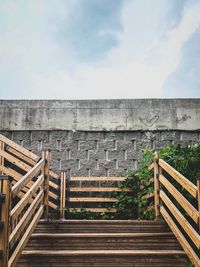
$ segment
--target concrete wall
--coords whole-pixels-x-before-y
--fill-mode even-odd
[[[77,176],[122,176],[127,169],[136,169],[140,154],[142,149],[146,147],[153,148],[159,148],[171,143],[187,143],[191,144],[200,141],[200,99],[176,99],[172,100],[166,99],[151,99],[147,100],[141,99],[136,100],[119,100],[63,101],[54,100],[50,101],[26,100],[13,101],[3,100],[0,101],[0,132],[27,148],[32,150],[38,154],[44,148],[50,148],[52,151],[52,168],[57,171],[62,169],[68,171],[68,175]]]

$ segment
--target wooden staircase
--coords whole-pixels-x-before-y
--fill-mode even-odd
[[[166,225],[161,221],[147,221],[115,220],[111,221],[101,220],[66,220],[53,222],[40,221],[31,237],[26,247],[16,265],[16,267],[21,267],[52,266],[56,267],[67,266],[96,266],[101,267],[113,266],[140,267],[144,266],[147,267],[154,266],[165,267],[169,266],[184,267],[188,267],[188,259],[185,253],[181,248],[175,237]]]
[[[194,184],[163,160],[156,155],[154,161],[149,168],[154,174],[154,194],[153,192],[156,221],[112,220],[66,220],[66,210],[70,211],[70,207],[66,206],[67,201],[80,203],[87,202],[112,202],[117,200],[100,197],[85,197],[73,196],[68,193],[99,192],[97,193],[116,191],[120,189],[103,184],[102,189],[94,184],[94,188],[89,187],[85,182],[90,182],[91,177],[75,177],[71,179],[76,185],[69,191],[65,186],[71,182],[66,180],[66,174],[58,175],[50,170],[50,150],[43,151],[41,157],[36,155],[0,134],[0,267],[25,267],[52,266],[56,267],[73,266],[93,266],[104,267],[108,266],[139,267],[154,266],[165,267],[169,266],[176,267],[182,266],[189,267],[189,259],[195,267],[200,267],[200,179]],[[59,216],[59,210],[62,220],[48,221],[49,216],[53,212]],[[105,182],[119,182],[120,178],[104,177]],[[94,212],[99,212],[101,208],[87,207]],[[100,177],[93,177],[93,181],[99,182]],[[85,188],[82,183],[76,184],[80,181],[84,181]],[[158,219],[163,217],[163,221]]]

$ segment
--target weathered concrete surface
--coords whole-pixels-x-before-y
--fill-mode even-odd
[[[200,99],[133,99],[131,100],[81,100],[77,101],[59,100],[0,100],[0,130],[8,131],[27,130],[66,130],[89,131],[130,131],[181,130],[192,131],[200,129]]]

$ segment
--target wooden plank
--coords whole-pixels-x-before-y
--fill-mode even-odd
[[[150,171],[153,170],[154,166],[154,161],[148,168]]]
[[[14,242],[18,239],[25,228],[32,217],[34,213],[38,206],[41,202],[43,200],[44,192],[45,191],[41,190],[32,203],[23,216],[12,232],[9,237],[9,242],[10,244]]]
[[[59,198],[59,196],[54,193],[50,191],[49,192],[49,197],[54,198],[52,199],[58,200]]]
[[[159,164],[158,166],[159,157],[157,151],[155,154],[154,161],[154,201],[155,215],[157,219],[160,214],[159,207],[159,205],[160,201],[158,193],[159,189]]]
[[[13,141],[12,141],[4,136],[0,134],[0,140],[4,142],[8,145],[10,146],[21,153],[28,157],[37,162],[39,159],[39,157],[33,153],[28,150],[17,144]]]
[[[4,167],[5,166],[0,166],[0,170],[7,175],[8,175],[13,178],[13,180],[12,184],[16,184],[14,183],[18,181],[23,177],[23,175],[10,168]],[[22,191],[27,192],[28,189],[32,186],[32,182],[28,182],[30,183],[27,183],[26,187],[24,187]],[[19,197],[20,193],[20,191],[18,194]]]
[[[169,174],[182,186],[195,198],[196,198],[197,194],[197,186],[196,186],[190,181],[181,174],[167,163],[164,160],[160,159],[159,159],[159,165]]]
[[[193,263],[195,267],[200,267],[200,261],[198,257],[192,248],[189,243],[183,235],[179,229],[175,224],[173,220],[166,210],[163,206],[161,206],[160,211],[163,217],[172,231],[175,236],[179,242],[185,252],[190,259],[192,263]]]
[[[5,149],[5,145],[3,141],[0,140],[0,149],[3,150]],[[4,166],[4,158],[2,157],[0,157],[0,166]],[[2,175],[3,174],[0,170],[0,174]]]
[[[2,150],[0,150],[0,156],[1,156],[6,159],[10,162],[23,170],[27,172],[31,170],[31,167],[25,163],[15,157],[8,153]]]
[[[58,185],[51,181],[49,181],[49,186],[57,190],[60,188],[59,185]]]
[[[114,191],[118,192],[123,191],[121,190],[128,192],[132,192],[132,190],[130,189],[122,189],[115,187],[104,187],[106,188],[102,187],[71,187],[70,190],[70,192],[116,192]]]
[[[142,197],[141,199],[143,200],[147,200],[154,197],[154,193],[149,193],[143,196]]]
[[[9,239],[9,235],[8,237],[9,229],[9,216],[11,197],[10,199],[11,186],[11,182],[8,176],[2,176],[1,174],[0,178],[0,182],[4,184],[3,185],[1,189],[1,193],[5,195],[5,199],[4,200],[1,204],[0,215],[1,222],[3,223],[3,228],[0,232],[0,250],[2,253],[2,257],[0,257],[0,263],[2,267],[7,267],[7,264],[9,255],[9,245],[8,247]]]
[[[18,181],[12,188],[12,193],[15,195],[19,193],[26,185],[27,183],[31,181],[31,179],[37,175],[41,170],[45,163],[45,159],[41,159],[33,168]]]
[[[70,181],[124,181],[127,179],[124,177],[72,177],[71,176]]]
[[[173,203],[164,192],[162,189],[160,192],[160,197],[165,204],[168,208],[179,223],[186,233],[190,238],[199,250],[200,246],[200,236],[195,230],[189,223],[176,207]]]
[[[172,232],[156,233],[152,232],[154,233],[132,233],[133,232],[127,233],[99,233],[95,232],[97,233],[33,233],[31,237],[36,238],[69,238],[78,237],[83,238],[88,237],[88,238],[92,237],[94,238],[111,237],[118,238],[120,237],[125,238],[129,238],[134,237],[132,238],[139,237],[172,237],[174,236]]]
[[[13,170],[10,168],[8,168],[4,166],[0,166],[0,168],[1,172],[2,172],[7,175],[10,176],[17,181],[21,179],[23,175],[22,175],[14,170]]]
[[[98,256],[102,257],[107,256],[125,256],[123,257],[130,256],[144,256],[149,255],[154,256],[175,256],[179,257],[185,255],[185,252],[181,250],[129,250],[122,250],[124,249],[119,250],[119,249],[114,250],[110,250],[106,249],[108,250],[53,250],[29,250],[23,251],[22,255],[25,255],[30,257],[32,255],[45,257],[43,256],[49,257],[49,255],[56,257],[66,257],[77,256],[75,257],[82,256]]]
[[[117,210],[114,208],[83,208],[85,209],[77,208],[69,208],[70,213],[71,212],[74,211],[81,212],[81,210],[88,211],[96,213],[101,212],[115,213]]]
[[[40,219],[44,211],[44,206],[42,205],[38,210],[36,214],[31,222],[22,238],[11,256],[8,262],[8,267],[14,267],[17,261],[25,247],[30,238],[32,233]]]
[[[44,190],[44,218],[48,219],[49,207],[48,203],[49,199],[49,174],[50,158],[50,151],[48,150],[46,150],[42,152],[42,156],[45,161],[44,168],[42,168],[42,173],[44,177],[44,182],[43,186]]]
[[[21,153],[13,148],[9,146],[6,147],[6,151],[7,151],[13,155],[16,156],[21,159],[27,163],[31,166],[33,166],[38,162],[34,160],[33,160],[25,155]]]
[[[61,177],[59,175],[54,172],[50,170],[49,172],[49,176],[55,178],[55,179],[59,179]]]
[[[58,210],[58,206],[49,200],[48,203],[49,207],[50,207],[55,210]]]
[[[115,198],[87,198],[81,197],[83,198],[74,198],[70,197],[69,200],[71,202],[116,202],[119,200]]]
[[[162,175],[160,177],[160,181],[162,184],[170,193],[182,207],[187,213],[194,221],[194,222],[198,223],[199,219],[199,213],[192,205],[177,189]]]
[[[14,207],[11,211],[10,214],[10,218],[11,216],[12,220],[15,220],[16,218],[21,212],[25,206],[26,206],[30,199],[32,199],[32,198],[36,192],[42,184],[44,181],[44,176],[42,175],[40,175],[37,180],[33,185],[26,193],[23,197]]]
[[[61,179],[60,194],[60,218],[64,219],[65,218],[66,202],[66,172],[62,172],[61,175]]]

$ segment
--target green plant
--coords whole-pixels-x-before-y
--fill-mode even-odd
[[[153,176],[152,171],[149,170],[149,167],[153,160],[154,155],[153,150],[146,149],[142,151],[142,155],[138,170],[136,171],[129,171],[127,174],[127,178],[125,182],[121,186],[122,191],[114,194],[114,196],[118,199],[118,203],[114,206],[117,210],[116,216],[121,217],[125,216],[129,218],[146,219],[154,219],[155,217],[153,203],[153,198],[146,198],[147,195],[153,193],[154,189],[153,184]],[[196,144],[192,146],[182,146],[179,144],[175,145],[169,145],[164,148],[160,149],[159,153],[159,157],[163,159],[187,178],[194,183],[196,183],[196,178],[200,177],[200,144]],[[180,186],[172,179],[166,174],[171,181],[187,197],[187,199],[191,200],[191,196]],[[130,188],[133,194],[131,195],[125,191],[125,188]]]

